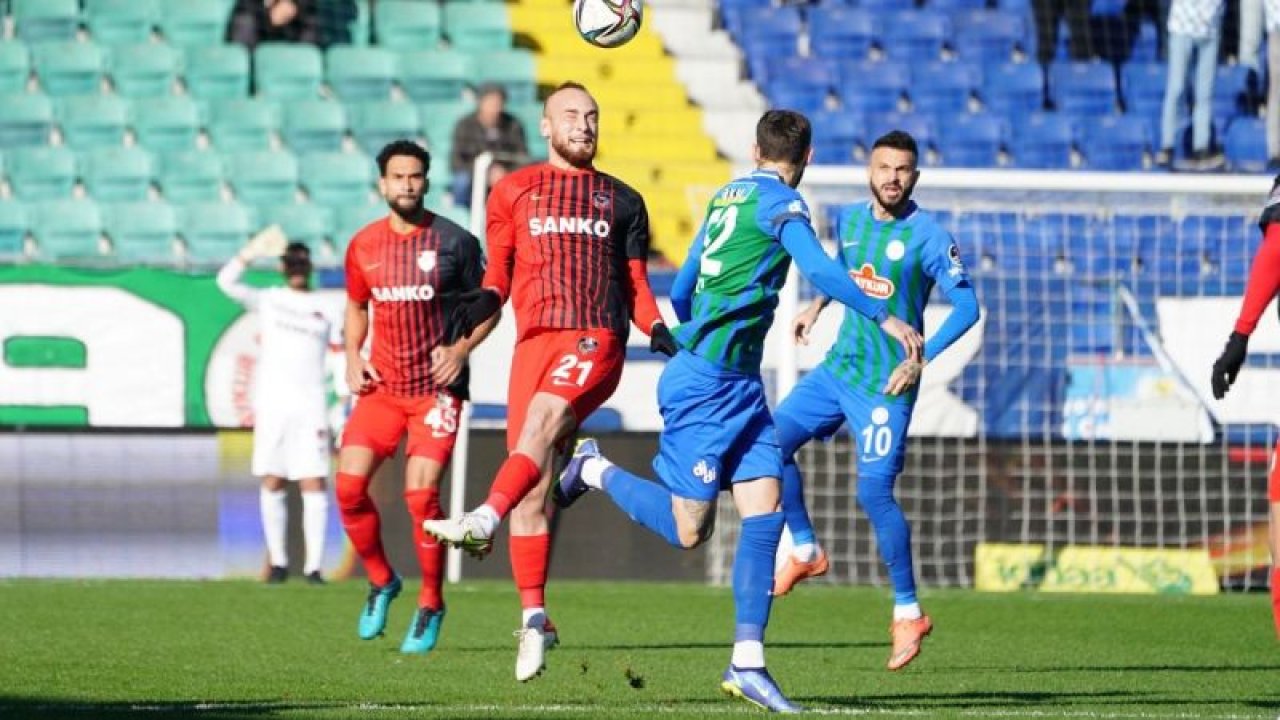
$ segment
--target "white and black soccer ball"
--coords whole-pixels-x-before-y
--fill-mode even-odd
[[[641,26],[643,11],[643,0],[575,0],[573,7],[573,17],[578,32],[583,39],[596,46],[604,48],[615,48],[627,43],[636,36]]]

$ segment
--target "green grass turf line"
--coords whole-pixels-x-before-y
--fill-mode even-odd
[[[448,612],[438,649],[427,657],[403,657],[397,650],[413,611],[416,582],[392,605],[387,636],[370,642],[356,638],[356,622],[367,586],[353,581],[312,588],[296,581],[274,587],[246,581],[0,581],[0,718],[192,717],[197,718],[666,718],[731,717],[753,710],[718,693],[719,676],[728,662],[733,602],[729,589],[677,584],[551,582],[547,603],[564,640],[542,677],[523,685],[513,680],[518,601],[509,583],[471,582],[445,589]],[[886,672],[890,594],[884,589],[805,586],[775,602],[767,653],[770,669],[793,700],[827,715],[889,718],[1276,718],[1280,710],[1280,654],[1264,594],[1195,598],[975,593],[962,590],[928,590],[921,596],[937,627],[917,661],[900,673]]]

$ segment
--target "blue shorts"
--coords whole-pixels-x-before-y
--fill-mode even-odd
[[[906,438],[915,402],[886,402],[883,395],[872,396],[849,388],[820,365],[801,379],[777,408],[774,415],[783,453],[789,457],[801,446],[813,438],[828,439],[847,421],[857,446],[857,470],[859,474],[873,474],[896,476],[904,468]]]
[[[661,481],[673,494],[686,499],[711,500],[733,483],[763,477],[781,477],[782,457],[773,420],[768,408],[761,378],[724,369],[683,350],[667,363],[658,383],[658,400],[664,425],[653,467]]]

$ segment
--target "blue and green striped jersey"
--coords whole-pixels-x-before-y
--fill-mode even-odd
[[[873,216],[871,202],[866,202],[844,209],[837,218],[836,227],[839,257],[851,277],[866,294],[883,300],[892,314],[922,331],[924,310],[935,283],[947,292],[968,281],[958,248],[951,235],[937,224],[933,216],[912,202],[904,218],[880,221]],[[855,312],[846,310],[836,341],[824,359],[824,366],[847,387],[874,396],[880,396],[893,370],[906,356],[901,344],[882,331],[876,323]],[[913,402],[919,385],[898,397],[883,396],[883,402]]]
[[[784,224],[789,220],[810,221],[809,209],[800,194],[772,171],[758,170],[721,187],[709,203],[701,230],[685,265],[697,264],[696,284],[693,291],[691,317],[672,331],[683,349],[724,368],[749,374],[760,373],[765,337],[772,325],[779,291],[785,280],[792,260],[779,239]]]

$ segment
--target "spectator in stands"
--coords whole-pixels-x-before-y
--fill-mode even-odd
[[[1210,151],[1212,104],[1225,0],[1173,0],[1168,18],[1168,73],[1162,113],[1161,145],[1155,161],[1158,166],[1167,167],[1171,165],[1187,78],[1193,52],[1196,59],[1192,104],[1192,151],[1186,169],[1201,170],[1217,169],[1225,162],[1222,154]]]
[[[472,170],[475,159],[484,152],[492,152],[496,158],[485,180],[488,188],[511,170],[525,162],[529,155],[523,126],[517,118],[505,111],[506,92],[499,84],[486,84],[479,89],[476,111],[459,119],[454,129],[450,165],[452,174],[451,191],[456,205],[469,206],[473,183]]]
[[[1266,143],[1269,161],[1268,168],[1273,171],[1280,170],[1280,3],[1275,0],[1267,0],[1265,7],[1265,27],[1268,38],[1267,47],[1267,68],[1268,86],[1266,96],[1266,113],[1265,117]]]
[[[1073,61],[1091,60],[1096,56],[1091,29],[1091,0],[1031,0],[1037,31],[1037,60],[1046,69],[1055,58],[1060,21],[1065,17],[1068,27],[1068,56]]]
[[[229,42],[245,45],[251,50],[260,42],[292,42],[318,44],[320,39],[316,0],[236,0],[229,22],[227,36]]]

